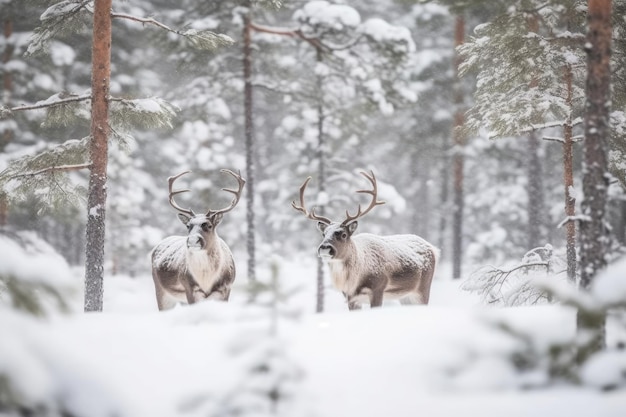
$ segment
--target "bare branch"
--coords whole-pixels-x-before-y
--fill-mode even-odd
[[[111,13],[111,18],[118,18],[125,19],[138,22],[144,24],[149,24],[154,25],[170,32],[181,35],[181,32],[171,28],[168,26],[152,18],[142,18],[135,16],[122,13]]]
[[[294,37],[298,37],[307,42],[317,49],[325,49],[329,50],[330,48],[322,43],[318,38],[310,38],[305,36],[299,29],[295,29],[275,28],[257,24],[251,22],[250,27],[254,30],[258,32],[287,36]]]
[[[263,25],[257,24],[251,21],[250,26],[253,30],[259,32],[294,37],[300,37],[298,29],[279,28],[270,27]]]
[[[8,178],[13,179],[28,177],[31,177],[51,172],[62,172],[77,171],[83,169],[87,169],[91,167],[91,163],[87,163],[83,164],[69,165],[54,166],[41,169],[36,171],[25,173],[13,175]]]
[[[564,138],[560,137],[543,136],[542,139],[547,141],[551,141],[561,143],[565,143],[565,142]]]
[[[226,46],[235,43],[233,39],[226,35],[218,34],[208,30],[199,30],[191,29],[184,31],[176,30],[152,18],[143,18],[122,13],[112,13],[110,17],[124,19],[138,22],[144,24],[148,24],[156,26],[162,29],[181,36],[189,41],[194,48],[206,50],[212,50],[220,46]]]

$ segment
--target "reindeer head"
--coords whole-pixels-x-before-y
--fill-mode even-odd
[[[238,174],[226,169],[222,169],[221,172],[231,174],[238,182],[238,190],[234,190],[224,188],[221,190],[234,194],[234,197],[229,206],[216,210],[209,209],[205,214],[195,214],[192,209],[184,209],[175,202],[174,196],[178,194],[190,191],[189,189],[177,190],[172,189],[174,182],[180,177],[191,171],[186,171],[174,176],[168,178],[169,196],[169,202],[172,207],[178,211],[178,216],[182,223],[186,225],[188,230],[187,245],[188,249],[203,250],[208,248],[216,239],[216,229],[222,219],[223,215],[233,209],[237,204],[239,200],[246,181]]]
[[[304,191],[312,177],[308,177],[300,188],[300,206],[294,200],[291,206],[305,215],[309,219],[318,221],[317,226],[324,238],[318,248],[318,256],[331,258],[343,259],[350,247],[351,241],[351,237],[357,228],[358,224],[357,219],[363,216],[373,209],[375,206],[384,204],[384,201],[377,201],[377,185],[374,173],[370,170],[370,174],[363,172],[360,173],[372,184],[372,190],[356,190],[357,193],[371,194],[372,199],[368,207],[363,212],[359,203],[356,215],[351,215],[346,209],[346,219],[340,222],[335,222],[326,217],[315,214],[315,207],[308,211],[304,202]]]

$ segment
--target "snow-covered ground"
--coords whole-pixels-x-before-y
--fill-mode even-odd
[[[459,289],[459,282],[448,279],[444,265],[433,283],[431,305],[408,307],[390,303],[379,309],[348,312],[342,297],[330,287],[327,291],[325,314],[314,314],[315,263],[313,259],[278,260],[282,289],[300,288],[279,309],[277,331],[272,335],[270,309],[248,304],[244,277],[238,278],[230,303],[210,302],[157,312],[151,277],[106,276],[104,313],[56,315],[40,320],[3,308],[0,313],[0,377],[9,376],[13,396],[22,403],[52,408],[59,406],[77,416],[185,416],[272,415],[271,398],[279,398],[276,411],[284,416],[430,416],[626,416],[626,392],[624,388],[608,391],[586,386],[548,383],[544,365],[529,366],[525,373],[514,367],[511,358],[532,348],[538,351],[574,338],[575,314],[571,308],[555,306],[504,308],[481,307],[477,298]],[[598,377],[599,368],[589,370],[592,379],[625,378],[626,356],[618,354],[606,371],[617,375]],[[496,327],[503,322],[523,333],[532,334],[535,342],[530,348]],[[260,266],[259,277],[267,281],[270,269]],[[0,417],[2,412],[3,388],[0,383]],[[73,303],[80,306],[81,298],[77,293]]]

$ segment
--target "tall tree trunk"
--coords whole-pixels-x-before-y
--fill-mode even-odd
[[[528,185],[527,189],[528,197],[528,248],[534,248],[545,244],[545,237],[543,232],[545,211],[543,181],[543,172],[541,160],[540,141],[535,131],[529,133],[528,142],[528,150],[529,158],[527,166]]]
[[[317,152],[318,168],[319,190],[320,194],[325,192],[326,184],[325,162],[326,164],[325,152],[324,123],[325,119],[323,93],[323,80],[322,75],[317,75],[317,87],[319,95],[317,113],[318,111],[318,147]],[[324,264],[322,258],[317,257],[317,284],[316,307],[316,312],[322,312],[324,309]],[[322,63],[323,57],[321,48],[316,47],[316,59],[318,63]],[[324,207],[319,207],[319,214],[324,216]]]
[[[441,187],[439,197],[439,206],[443,208],[443,213],[440,214],[438,229],[438,246],[445,255],[446,245],[447,241],[446,236],[448,227],[449,205],[450,167],[450,141],[447,135],[442,139],[442,159],[440,171]]]
[[[13,21],[9,18],[3,20],[3,33],[5,40],[5,48],[2,55],[2,60],[3,64],[7,64],[12,58],[14,50],[14,40],[11,39],[13,34]],[[6,65],[3,73],[3,93],[2,102],[8,107],[10,107],[11,101],[11,97],[13,90],[13,80],[11,71],[6,70]],[[3,131],[0,134],[0,152],[4,151],[5,147],[12,141],[14,134],[13,130],[9,127],[5,127]]]
[[[456,75],[456,83],[454,95],[454,109],[455,107],[453,136],[454,140],[453,173],[454,186],[453,226],[453,278],[457,279],[461,277],[463,230],[464,192],[464,159],[465,137],[462,131],[464,123],[464,111],[462,107],[464,99],[459,75],[459,68],[461,61],[460,55],[456,52],[454,63]],[[464,17],[458,16],[455,23],[455,47],[462,45],[464,41]]]
[[[252,6],[249,0],[246,4],[248,9],[244,16],[243,39],[243,60],[244,94],[245,134],[246,162],[246,185],[247,189],[246,194],[247,249],[248,257],[248,281],[256,281],[255,225],[254,201],[255,183],[254,146],[253,107],[252,64],[251,33],[251,20]]]
[[[588,0],[588,27],[586,44],[587,58],[587,67],[584,152],[583,189],[584,196],[581,206],[583,220],[580,225],[580,288],[584,290],[588,289],[593,279],[606,265],[606,254],[608,247],[608,238],[605,226],[605,219],[608,185],[608,176],[607,151],[610,132],[609,116],[610,110],[610,67],[612,24],[612,0]],[[588,343],[579,349],[578,359],[581,363],[592,354],[604,347],[605,316],[594,314],[579,309],[577,319],[579,333],[591,336]]]
[[[431,201],[431,191],[430,186],[431,178],[430,174],[432,169],[432,156],[430,152],[425,150],[415,149],[411,158],[411,178],[415,179],[419,184],[419,188],[415,193],[414,204],[421,209],[412,211],[411,226],[412,231],[428,240],[432,239],[432,221],[430,221],[432,216]]]
[[[105,238],[105,223],[108,149],[109,125],[109,96],[111,49],[111,8],[112,0],[96,0],[94,11],[92,55],[92,78],[91,83],[92,93],[90,153],[91,165],[88,195],[88,213],[86,231],[86,242],[85,311],[102,311],[103,305],[104,248]]]
[[[527,187],[528,199],[528,248],[531,249],[545,244],[543,233],[545,207],[543,196],[543,177],[540,150],[540,141],[535,131],[531,131],[528,140],[528,150],[529,158],[527,166],[528,188]],[[529,32],[539,33],[539,20],[537,14],[531,14],[527,19],[527,24]],[[538,88],[538,78],[534,73],[529,85],[531,89]]]
[[[5,42],[5,48],[2,55],[2,60],[3,64],[7,64],[11,60],[14,50],[14,45],[11,39],[13,32],[13,22],[10,18],[4,19],[3,31]],[[2,101],[5,106],[10,107],[11,101],[11,97],[13,88],[12,73],[5,70],[3,73],[3,94]],[[2,192],[0,192],[0,227],[4,226],[8,224],[8,205],[7,196]],[[6,146],[13,140],[14,132],[10,127],[6,127],[3,131],[0,132],[0,152],[3,152]]]
[[[564,126],[563,145],[563,173],[565,210],[565,214],[567,218],[572,219],[575,215],[575,205],[576,201],[575,196],[572,192],[574,186],[573,171],[573,150],[574,144],[573,137],[572,114],[573,109],[572,98],[573,94],[572,83],[573,74],[570,65],[565,66],[565,78],[567,95],[566,102],[569,112]],[[566,234],[566,245],[567,277],[570,282],[576,282],[576,224],[573,220],[565,222]]]

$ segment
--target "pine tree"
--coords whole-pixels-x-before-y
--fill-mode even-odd
[[[112,98],[109,93],[111,48],[110,30],[111,20],[115,18],[139,22],[155,26],[184,38],[191,46],[202,49],[210,49],[233,43],[229,37],[204,30],[175,30],[153,19],[146,19],[123,13],[113,13],[109,3],[96,3],[98,12],[93,11],[94,31],[92,93],[80,95],[70,94],[56,94],[44,102],[7,109],[8,114],[39,108],[48,108],[47,120],[65,123],[76,118],[82,111],[82,103],[92,101],[91,135],[81,140],[71,140],[33,156],[29,155],[13,161],[0,177],[0,185],[16,181],[18,185],[14,190],[16,196],[52,183],[46,198],[65,198],[79,194],[79,192],[68,193],[66,185],[70,183],[62,174],[79,169],[89,168],[91,172],[89,181],[85,286],[85,311],[98,311],[102,309],[102,286],[104,267],[104,246],[107,174],[108,144],[110,133],[115,132],[115,137],[123,141],[129,139],[125,133],[130,128],[139,124],[149,126],[168,126],[174,114],[174,108],[166,102],[157,98],[135,100]],[[86,27],[92,15],[88,2],[75,2],[69,7],[63,1],[50,7],[42,16],[42,25],[37,29],[27,52],[34,54],[46,48],[55,35]]]
[[[304,70],[311,76],[299,83],[303,91],[286,91],[292,101],[289,111],[303,114],[308,123],[302,134],[305,140],[297,145],[298,159],[305,157],[310,160],[311,166],[307,168],[308,172],[315,171],[319,196],[317,213],[321,214],[342,198],[326,199],[330,182],[345,174],[335,165],[344,165],[340,161],[351,159],[353,168],[358,166],[354,158],[353,146],[337,139],[353,136],[356,140],[362,133],[362,124],[375,112],[386,115],[414,100],[414,93],[408,85],[407,58],[414,50],[414,45],[405,28],[393,26],[379,19],[372,19],[362,23],[359,12],[348,6],[319,2],[307,4],[293,13],[297,26],[293,29],[285,29],[256,24],[252,27],[261,34],[280,35],[298,40],[298,53],[314,71]],[[317,272],[317,292],[316,311],[323,311],[324,280],[323,265],[318,259]],[[322,8],[336,12],[324,14]],[[298,107],[292,97],[298,97]],[[383,24],[387,31],[378,30]]]
[[[478,84],[475,103],[469,112],[468,125],[470,129],[477,129],[484,124],[492,138],[522,135],[543,129],[561,127],[563,131],[562,138],[545,137],[563,144],[564,187],[566,241],[568,264],[568,276],[574,281],[576,265],[573,182],[573,130],[580,122],[581,101],[583,96],[579,81],[583,73],[579,48],[582,36],[574,30],[581,27],[582,16],[575,2],[565,4],[561,9],[536,3],[516,5],[476,30],[477,36],[461,49],[466,58],[464,71],[474,68],[478,69]]]

